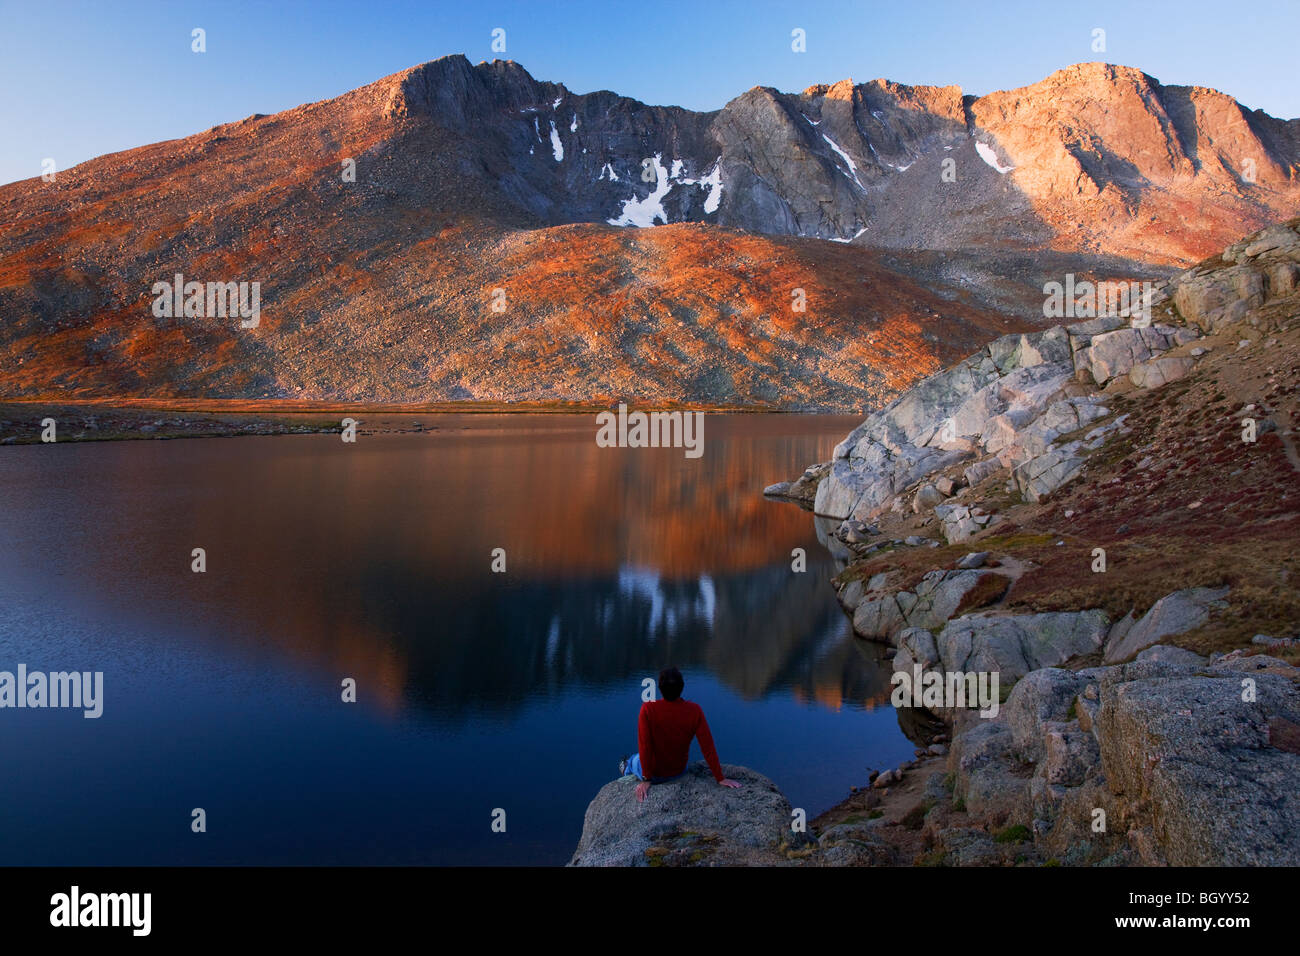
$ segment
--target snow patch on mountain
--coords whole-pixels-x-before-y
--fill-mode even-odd
[[[849,155],[834,142],[830,137],[823,134],[823,138],[838,155],[845,161],[851,173],[851,177],[860,189],[866,190],[859,179],[855,164]]]
[[[984,162],[994,169],[1000,174],[1004,175],[1015,168],[1014,166],[1002,166],[998,159],[994,150],[988,145],[982,142],[977,141],[975,145],[977,152]]]
[[[564,157],[564,149],[554,121],[550,121],[550,136],[553,153],[556,162],[562,161]]]
[[[716,212],[720,205],[722,189],[720,162],[717,162],[710,172],[698,179],[683,179],[679,181],[684,185],[694,185],[708,188],[709,192],[705,199],[703,208],[706,215]]]
[[[655,154],[652,161],[656,176],[656,185],[654,190],[644,198],[639,199],[635,196],[625,201],[620,216],[606,221],[610,224],[620,226],[652,227],[657,219],[665,225],[669,220],[662,206],[662,202],[672,188],[672,183],[667,170],[662,164],[662,154]]]
[[[720,205],[723,186],[721,175],[720,162],[715,164],[711,172],[700,180],[698,184],[710,186],[709,193],[704,202],[703,209],[706,214],[711,214],[717,211]]]
[[[632,198],[625,201],[619,217],[607,220],[611,225],[646,227],[655,225],[656,218],[662,224],[667,224],[669,220],[662,203],[674,185],[695,186],[708,189],[702,208],[706,214],[716,213],[720,206],[723,187],[720,164],[716,162],[708,173],[698,179],[684,177],[685,162],[673,158],[667,171],[662,164],[662,154],[656,154],[652,160],[656,176],[656,189],[643,199]],[[608,162],[597,179],[603,179],[607,169],[613,182],[618,180]]]
[[[842,243],[849,243],[861,236],[867,231],[867,227],[861,227],[855,235],[849,238],[845,238],[831,237],[831,241]]]

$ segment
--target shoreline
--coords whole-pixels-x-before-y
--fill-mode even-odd
[[[178,399],[5,399],[0,399],[0,445],[41,444],[42,420],[52,418],[58,423],[57,442],[160,440],[266,435],[339,433],[344,417],[357,417],[360,434],[415,434],[438,429],[410,419],[419,416],[483,415],[578,416],[595,415],[617,405],[583,402],[566,403],[444,402],[413,404],[379,403],[340,403],[294,400]],[[858,415],[857,410],[846,412],[833,409],[803,410],[757,405],[686,403],[637,403],[637,411],[684,411],[720,415]],[[392,427],[392,419],[405,419],[402,427]]]
[[[830,582],[855,634],[892,656],[891,701],[916,757],[877,774],[802,829],[774,817],[766,845],[771,863],[822,866],[1296,866],[1300,852],[1300,593],[1295,580],[1300,367],[1287,359],[1300,349],[1300,220],[1248,238],[1175,280],[1152,302],[1153,322],[1108,316],[1028,334],[1008,334],[902,394],[854,428],[826,460],[763,493],[811,509],[819,538],[841,569]],[[724,844],[738,835],[725,821],[716,837]]]

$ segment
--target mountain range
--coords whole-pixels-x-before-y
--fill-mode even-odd
[[[1208,88],[1165,86],[1135,68],[1077,64],[1025,88],[975,97],[957,88],[843,81],[791,94],[757,86],[713,113],[646,105],[607,91],[578,95],[507,60],[477,64],[449,55],[328,100],[216,127],[197,135],[101,157],[57,174],[0,188],[0,396],[25,399],[188,398],[418,403],[449,401],[702,403],[845,410],[867,409],[1001,334],[1042,326],[1043,283],[1079,278],[1166,278],[1241,236],[1300,210],[1300,120],[1278,120]],[[158,316],[154,288],[179,274],[196,283],[258,282],[261,316],[254,329],[218,315]]]

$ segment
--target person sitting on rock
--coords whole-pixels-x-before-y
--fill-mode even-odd
[[[664,699],[643,702],[638,719],[638,752],[620,762],[620,772],[638,777],[636,792],[638,801],[644,801],[652,784],[666,782],[682,775],[686,771],[692,738],[697,738],[702,752],[716,781],[723,787],[740,788],[739,783],[724,776],[707,722],[701,707],[680,697],[684,687],[684,679],[676,667],[668,667],[659,674],[659,687]]]

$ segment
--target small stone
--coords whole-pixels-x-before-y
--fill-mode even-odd
[[[879,774],[871,784],[873,789],[885,789],[901,778],[901,773],[897,770],[889,770]]]
[[[933,484],[925,483],[919,487],[913,500],[913,512],[920,513],[929,510],[943,502],[945,495]]]
[[[989,557],[989,552],[985,551],[968,553],[957,562],[956,568],[963,570],[977,569],[983,566]]]

